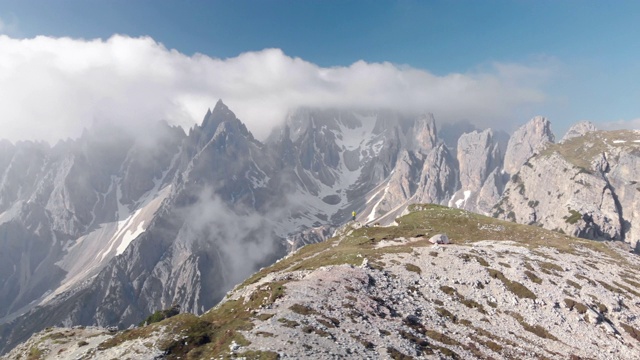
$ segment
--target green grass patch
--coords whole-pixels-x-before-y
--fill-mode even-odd
[[[623,295],[628,298],[630,298],[630,297],[625,291],[621,289],[606,283],[606,282],[598,280],[597,281],[598,283],[606,289],[611,292],[616,293]]]
[[[41,359],[44,355],[43,351],[41,350],[36,346],[31,346],[27,354],[27,360],[37,360]]]
[[[543,327],[539,325],[531,325],[526,322],[520,314],[513,312],[509,311],[505,313],[510,315],[519,322],[522,327],[527,331],[532,333],[539,337],[544,339],[548,339],[558,341],[558,339],[550,333]]]
[[[566,298],[564,300],[565,305],[570,309],[568,310],[573,310],[575,309],[578,313],[583,314],[587,313],[588,308],[587,306],[583,304],[572,299]]]
[[[548,144],[545,149],[541,151],[540,156],[548,157],[555,153],[559,154],[573,166],[574,176],[580,173],[584,173],[591,174],[591,163],[596,156],[600,156],[603,152],[607,152],[611,148],[633,148],[633,141],[637,139],[637,135],[631,130],[615,130],[613,131],[600,131],[590,132],[582,136],[569,139],[562,143],[552,144]],[[615,139],[626,140],[626,143],[614,143],[604,139]]]
[[[485,340],[477,336],[471,335],[471,339],[477,343],[481,344],[485,347],[497,353],[501,353],[503,349],[503,347],[497,343],[490,340]]]
[[[477,309],[480,313],[485,314],[486,314],[486,311],[485,311],[483,306],[480,304],[471,299],[463,298],[460,302],[467,307]]]
[[[413,264],[407,263],[405,266],[406,270],[417,273],[417,274],[421,274],[422,272],[421,268]]]
[[[446,335],[436,331],[427,329],[424,335],[434,340],[447,345],[460,346],[461,344],[456,340]]]
[[[592,280],[580,274],[575,274],[575,276],[577,279],[585,281],[591,285],[594,286],[597,284]]]
[[[632,326],[629,325],[624,323],[621,323],[622,328],[633,338],[638,341],[640,341],[640,331]]]
[[[535,300],[538,297],[525,286],[515,281],[512,281],[505,277],[500,271],[493,269],[489,268],[488,271],[491,277],[500,280],[508,290],[520,298],[527,298]]]
[[[524,272],[527,277],[533,282],[537,284],[542,284],[543,280],[539,277],[533,272],[528,270],[525,270]]]
[[[405,354],[401,352],[393,347],[389,346],[388,348],[387,346],[387,352],[391,359],[396,360],[412,360],[415,358],[413,357]]]
[[[571,209],[569,209],[569,215],[564,217],[566,223],[570,224],[574,224],[578,222],[578,221],[582,219],[582,214],[579,212],[575,210]]]
[[[629,279],[626,277],[622,277],[622,280],[627,283],[640,290],[640,283],[637,282]]]
[[[582,289],[582,286],[579,284],[567,278],[566,283],[569,285],[577,289],[578,290]]]
[[[272,318],[275,314],[262,313],[264,314],[258,314],[257,318],[262,321],[266,321]]]
[[[290,305],[289,309],[298,314],[306,316],[315,314],[319,314],[315,310],[307,306],[306,306],[299,304],[295,304],[291,306]]]
[[[548,262],[547,262],[542,261],[538,262],[538,265],[541,269],[551,271],[564,272],[564,269],[560,266],[556,264]]]
[[[143,326],[155,323],[171,317],[180,314],[179,307],[173,306],[172,308],[157,311],[149,316],[144,320],[140,322],[138,326]]]
[[[440,316],[444,318],[448,319],[454,323],[456,323],[459,321],[458,320],[457,316],[456,316],[443,307],[437,307],[436,310],[439,315]]]
[[[621,284],[615,281],[613,281],[613,284],[619,288],[623,289],[624,290],[638,298],[640,298],[640,293],[634,290],[623,284]]]
[[[455,288],[444,285],[442,286],[440,286],[440,290],[446,294],[452,296],[453,296],[457,295],[457,291]]]
[[[245,359],[248,360],[273,360],[280,359],[280,357],[276,352],[268,351],[247,351],[249,352],[245,352],[238,354],[239,358]]]

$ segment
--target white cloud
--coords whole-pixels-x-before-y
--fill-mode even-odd
[[[606,130],[633,129],[640,130],[640,117],[635,119],[627,120],[619,120],[607,122],[604,122],[598,125],[598,129],[599,128]]]
[[[77,135],[96,118],[127,124],[140,132],[151,121],[162,119],[188,127],[201,120],[206,110],[221,98],[259,138],[266,136],[273,124],[281,121],[290,109],[299,106],[314,106],[384,108],[434,113],[440,121],[467,119],[485,125],[522,119],[513,119],[516,108],[542,103],[545,99],[539,79],[549,74],[547,69],[515,64],[493,64],[486,69],[463,74],[456,73],[439,77],[427,71],[388,63],[367,63],[361,60],[349,66],[324,68],[301,59],[287,56],[279,48],[245,53],[233,58],[218,59],[199,54],[188,56],[166,48],[149,37],[133,38],[116,35],[105,41],[47,37],[41,36],[31,39],[15,39],[0,34],[0,118],[1,138],[18,139],[45,139],[51,141]]]

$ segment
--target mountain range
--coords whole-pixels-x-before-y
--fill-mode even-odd
[[[127,328],[158,310],[178,306],[184,312],[201,314],[216,305],[228,291],[256,271],[304,245],[325,240],[356,211],[358,223],[368,226],[390,226],[415,203],[439,204],[594,240],[618,240],[638,252],[639,228],[633,225],[639,214],[640,187],[636,183],[640,150],[640,133],[632,131],[599,132],[591,123],[576,124],[557,145],[548,120],[537,116],[509,136],[505,133],[448,125],[438,132],[433,115],[410,115],[389,111],[363,111],[324,109],[300,109],[290,113],[284,123],[265,140],[259,142],[225,104],[219,101],[199,125],[187,131],[161,123],[143,135],[133,134],[102,122],[85,131],[79,139],[62,141],[54,146],[39,142],[0,143],[0,325],[0,349],[3,353],[45,327],[88,325]]]

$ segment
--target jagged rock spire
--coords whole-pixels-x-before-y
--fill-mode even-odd
[[[555,137],[550,129],[550,123],[545,117],[537,116],[515,131],[508,143],[504,161],[504,170],[511,175],[515,174],[526,161],[539,151],[548,143],[554,143]]]

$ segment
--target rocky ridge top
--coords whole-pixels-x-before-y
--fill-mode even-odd
[[[639,219],[640,189],[637,182],[640,177],[640,132],[629,130],[617,131],[591,131],[582,136],[568,139],[562,143],[549,145],[538,155],[528,160],[518,173],[512,176],[506,187],[501,199],[494,209],[494,216],[526,224],[534,224],[584,238],[622,240],[628,243],[637,250],[640,237],[640,228],[637,224]]]
[[[338,357],[361,358],[534,358],[565,359],[569,358],[634,359],[639,357],[640,299],[640,260],[619,242],[598,242],[578,239],[536,227],[515,224],[454,209],[431,205],[414,205],[410,213],[398,220],[398,226],[366,228],[354,223],[342,229],[329,241],[304,247],[270,267],[261,270],[230,292],[222,303],[200,317],[183,314],[146,326],[117,333],[98,345],[86,347],[86,353],[99,360],[119,353],[121,359],[148,358],[301,358],[330,359]],[[29,343],[9,353],[10,358],[32,351],[56,357],[43,341]],[[427,241],[431,236],[446,231],[453,244],[433,245]],[[72,343],[67,351],[78,351]],[[70,330],[55,329],[50,333]]]
[[[515,131],[509,140],[505,154],[504,163],[504,168],[505,172],[511,175],[517,173],[521,166],[530,158],[541,150],[548,143],[553,143],[555,138],[550,128],[550,123],[545,117],[537,116]]]
[[[583,121],[573,125],[565,134],[560,142],[564,142],[572,138],[582,136],[590,132],[598,130],[596,126],[591,122],[587,121]]]

